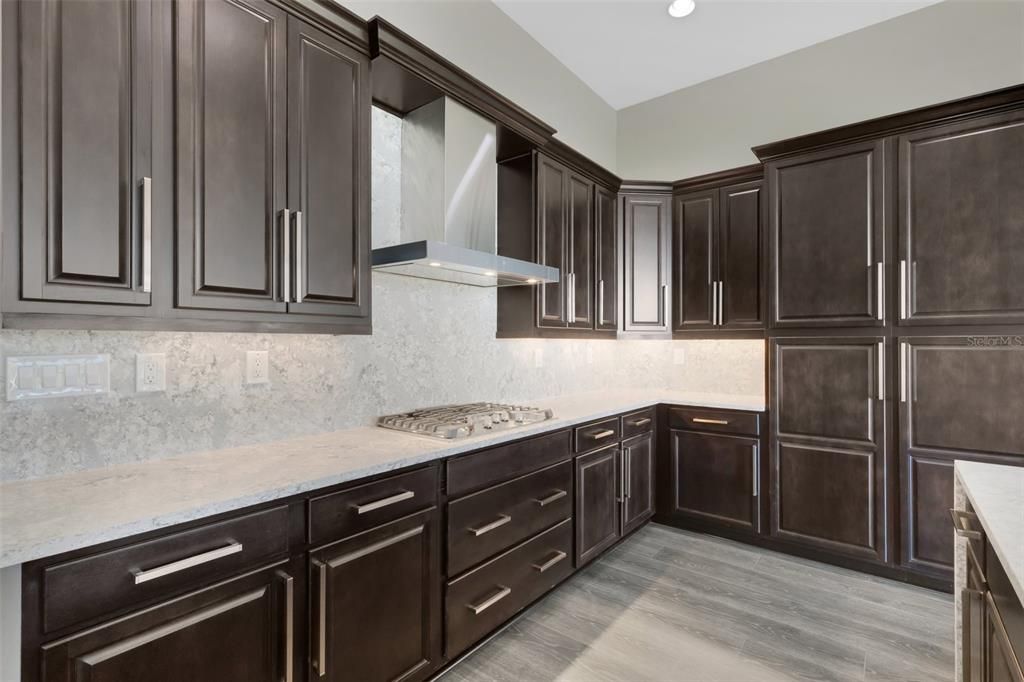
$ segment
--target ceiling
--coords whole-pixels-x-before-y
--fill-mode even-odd
[[[686,18],[674,19],[667,14],[668,0],[493,0],[495,4],[614,108],[619,109],[708,80],[933,4],[936,0],[696,0],[696,10]]]

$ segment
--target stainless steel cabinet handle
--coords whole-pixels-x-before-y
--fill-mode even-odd
[[[316,658],[313,662],[313,666],[317,672],[318,677],[324,677],[327,671],[326,650],[327,573],[328,565],[320,560],[313,559],[312,563],[317,571],[317,590],[318,594],[317,605],[317,612],[314,620],[317,630]]]
[[[291,246],[290,223],[290,211],[287,209],[282,209],[280,213],[281,277],[281,297],[284,302],[289,302],[291,299]]]
[[[752,451],[752,497],[759,497],[759,486],[758,463],[758,445],[756,444],[751,445]]]
[[[284,601],[285,621],[285,636],[284,669],[283,682],[293,682],[294,678],[294,580],[292,576],[283,571],[279,570],[275,572],[277,576],[284,581],[285,597]]]
[[[598,281],[598,317],[596,322],[601,325],[604,321],[604,280],[602,279]]]
[[[497,586],[498,591],[479,604],[468,604],[467,607],[476,615],[478,615],[504,598],[511,594],[511,588],[503,586]]]
[[[632,470],[631,463],[631,448],[625,448],[624,453],[624,498],[628,499],[631,498],[631,474]]]
[[[485,534],[507,524],[512,520],[511,516],[503,514],[499,514],[499,518],[485,525],[475,528],[468,528],[467,530],[477,537]]]
[[[641,418],[628,422],[630,426],[641,427],[651,423],[652,420],[649,418]]]
[[[876,265],[876,316],[878,320],[884,320],[884,271],[882,262],[878,262]]]
[[[567,557],[567,553],[563,551],[556,551],[553,557],[540,564],[532,564],[533,568],[539,572],[542,573],[549,569]]]
[[[133,570],[134,584],[138,585],[152,580],[172,574],[225,557],[242,552],[243,548],[242,543],[232,542],[225,546],[147,570]]]
[[[718,296],[718,290],[717,281],[709,282],[711,286],[711,293],[712,297],[710,314],[711,320],[711,324],[717,326]]]
[[[662,319],[666,321],[668,320],[667,297],[667,284],[662,284],[660,288],[660,309],[662,312]]]
[[[535,501],[539,506],[543,507],[567,496],[567,491],[563,490],[557,490],[550,495],[544,498],[535,498]]]
[[[727,420],[694,417],[690,419],[694,423],[706,424],[723,425],[728,425],[730,422]]]
[[[956,535],[963,538],[975,540],[982,539],[983,535],[981,531],[973,530],[966,527],[966,521],[977,522],[977,515],[963,510],[951,509],[949,511],[952,521],[954,529]]]
[[[611,429],[606,429],[588,435],[592,440],[601,440],[610,436],[615,435],[615,431]]]
[[[357,514],[362,514],[383,508],[415,497],[415,491],[404,491],[372,502],[353,505]]]
[[[885,344],[883,340],[877,343],[878,349],[878,355],[877,396],[879,401],[885,401]]]
[[[899,294],[900,298],[900,319],[906,319],[907,315],[907,260],[900,260],[900,290]]]
[[[141,286],[143,292],[148,293],[152,291],[152,177],[143,177],[140,184],[141,188],[141,213],[142,235],[142,259]]]
[[[718,286],[718,325],[721,326],[724,324],[724,282],[719,279]]]
[[[296,211],[294,215],[295,229],[295,302],[303,302],[307,293],[307,277],[306,272],[308,259],[303,220],[302,211]]]
[[[625,471],[624,452],[620,451],[616,454],[621,458],[618,460],[619,464],[619,478],[618,482],[619,486],[619,490],[618,501],[622,503],[625,499]]]
[[[991,631],[996,637],[1001,648],[1005,654],[1003,658],[1010,672],[1014,682],[1024,682],[1024,673],[1015,655],[1014,648],[1006,629],[1001,615],[995,603],[991,590],[985,593],[986,606],[985,610],[992,625]]]
[[[900,352],[900,402],[906,402],[907,398],[907,383],[908,361],[909,357],[908,352],[908,343],[901,341]]]

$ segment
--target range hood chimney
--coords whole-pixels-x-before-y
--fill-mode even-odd
[[[402,164],[401,169],[402,215],[399,245],[372,249],[372,265],[375,270],[410,276],[488,287],[558,282],[559,274],[556,268],[497,255],[497,197],[496,126],[448,97],[442,97],[408,113],[402,121]]]

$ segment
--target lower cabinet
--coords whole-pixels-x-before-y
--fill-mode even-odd
[[[654,436],[652,432],[627,440],[622,443],[622,469],[623,484],[621,534],[625,535],[637,528],[654,514]]]
[[[710,523],[757,532],[760,525],[759,503],[760,489],[758,477],[760,450],[760,440],[754,437],[672,430],[670,435],[672,486],[672,513]]]
[[[441,592],[439,511],[433,508],[367,531],[316,550],[310,554],[311,634],[311,675],[313,679],[365,681],[378,680],[422,680],[433,672],[441,663]]]
[[[81,633],[43,646],[41,680],[52,681],[97,682],[102,681],[189,682],[221,682],[225,680],[276,682],[294,679],[293,637],[295,598],[293,577],[282,568],[268,568],[243,575],[156,605]]]
[[[619,504],[621,497],[619,470],[622,452],[617,443],[576,458],[576,529],[575,560],[576,566],[581,566],[615,543],[620,538],[620,519]]]

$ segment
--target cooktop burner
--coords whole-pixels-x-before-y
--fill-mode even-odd
[[[553,417],[553,410],[530,407],[481,402],[461,405],[450,405],[424,409],[402,414],[383,416],[378,418],[378,426],[418,434],[447,439],[463,438],[484,433],[488,431],[507,429],[547,420]]]

